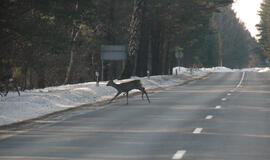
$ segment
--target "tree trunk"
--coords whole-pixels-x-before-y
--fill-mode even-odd
[[[37,78],[37,82],[38,88],[45,88],[45,73],[43,67],[41,68],[39,68],[37,72],[37,76],[38,74]]]
[[[167,72],[167,65],[169,50],[169,42],[166,36],[164,38],[163,52],[161,62],[162,60],[162,73],[164,76]]]
[[[64,84],[68,84],[70,81],[71,69],[73,65],[74,59],[74,53],[73,46],[72,44],[70,51],[70,55],[69,64],[67,68],[65,79]]]
[[[64,84],[66,84],[70,82],[70,78],[72,66],[73,66],[75,50],[75,43],[79,33],[82,26],[77,24],[76,20],[73,20],[72,27],[71,36],[70,34],[71,39],[70,50],[69,49],[70,54],[70,58],[68,67],[67,68]],[[79,0],[76,0],[75,9],[76,12],[78,10],[78,6]]]
[[[126,64],[131,66],[125,66],[127,67],[131,67],[128,72],[132,72],[131,73],[127,73],[128,75],[127,74],[128,78],[132,73],[134,75],[136,72],[136,65],[137,55],[139,51],[140,44],[140,40],[143,18],[144,10],[146,2],[146,0],[134,0],[134,5],[132,17],[129,30],[130,34],[130,38],[128,44],[128,55],[127,62]]]
[[[151,75],[152,73],[152,37],[150,32],[148,43],[149,43],[148,46],[148,53],[147,64],[147,68],[149,71]]]
[[[73,66],[75,51],[77,50],[75,49],[76,47],[74,43],[75,43],[81,28],[81,25],[78,30],[77,30],[75,34],[73,33],[74,35],[72,39],[72,41],[70,47],[70,58],[68,67],[66,73],[64,84],[66,84],[70,82],[70,78],[72,66]],[[75,25],[74,28],[76,27]]]

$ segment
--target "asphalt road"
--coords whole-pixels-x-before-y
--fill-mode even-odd
[[[0,130],[0,160],[7,160],[168,160],[172,159],[195,160],[270,160],[270,73],[214,73],[202,80],[192,82],[183,86],[177,86],[154,92],[150,94],[151,104],[137,96],[129,98],[129,105],[125,105],[124,98],[95,111],[85,110],[79,114],[66,117],[62,120],[57,121],[53,120],[39,121],[32,128],[13,132],[5,130]]]

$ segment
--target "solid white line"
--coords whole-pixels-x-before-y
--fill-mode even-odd
[[[193,134],[200,134],[202,132],[203,128],[196,128],[193,132]]]
[[[242,77],[239,83],[236,87],[237,88],[239,88],[241,85],[244,79],[245,73],[246,72],[243,72]]]
[[[221,109],[221,106],[216,106],[215,108],[217,109]]]
[[[207,115],[205,119],[207,119],[208,120],[213,118],[213,116],[212,115],[208,115],[208,117]]]
[[[171,158],[174,159],[182,159],[186,152],[186,150],[180,150],[175,153],[175,155]]]

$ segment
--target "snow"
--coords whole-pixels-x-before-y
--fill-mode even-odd
[[[21,96],[17,96],[17,92],[11,92],[5,97],[1,97],[0,102],[0,126],[14,123],[35,118],[58,111],[66,110],[67,109],[77,107],[86,104],[92,104],[110,99],[116,94],[116,90],[112,87],[106,86],[107,82],[105,81],[99,83],[99,86],[96,86],[96,82],[90,82],[71,85],[66,85],[46,88],[42,89],[38,89],[28,90],[21,92]],[[166,75],[152,76],[148,79],[147,77],[132,77],[132,79],[136,79],[140,79],[143,85],[147,90],[152,89],[163,87],[167,87],[181,84],[188,80],[201,77],[211,72],[270,72],[270,68],[256,68],[239,70],[235,70],[223,67],[207,68],[192,69],[181,67],[175,67],[173,70],[173,75]],[[125,80],[115,80],[116,83],[120,83],[125,82],[131,80],[130,78]],[[137,92],[135,89],[131,92]]]
[[[232,69],[224,67],[220,67],[204,68],[195,68],[193,69],[181,67],[177,67],[173,68],[173,73],[175,76],[177,71],[177,73],[194,72],[193,74],[197,74],[198,73],[200,74],[202,72],[209,72],[207,73],[212,72],[260,72],[258,73],[265,72],[270,72],[270,67],[260,68],[252,68],[236,69]]]

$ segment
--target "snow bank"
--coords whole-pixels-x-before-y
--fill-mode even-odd
[[[192,68],[194,69],[190,68],[180,67],[176,67],[174,68],[173,69],[173,74],[176,75],[176,73],[181,73],[185,72],[183,73],[189,72],[193,74],[196,74],[202,72],[237,72],[241,70],[236,69],[232,69],[224,67],[220,67],[206,68]]]
[[[247,72],[260,72],[258,73],[266,72],[270,72],[270,68],[268,67],[264,68],[248,68],[242,69],[242,71]]]
[[[186,73],[188,72],[194,74],[204,72],[270,72],[270,68],[269,67],[261,68],[252,68],[236,69],[232,69],[225,67],[221,67],[205,68],[196,68],[192,69],[183,67],[174,67],[173,70],[173,74],[176,75],[180,73],[180,74],[182,73]]]

